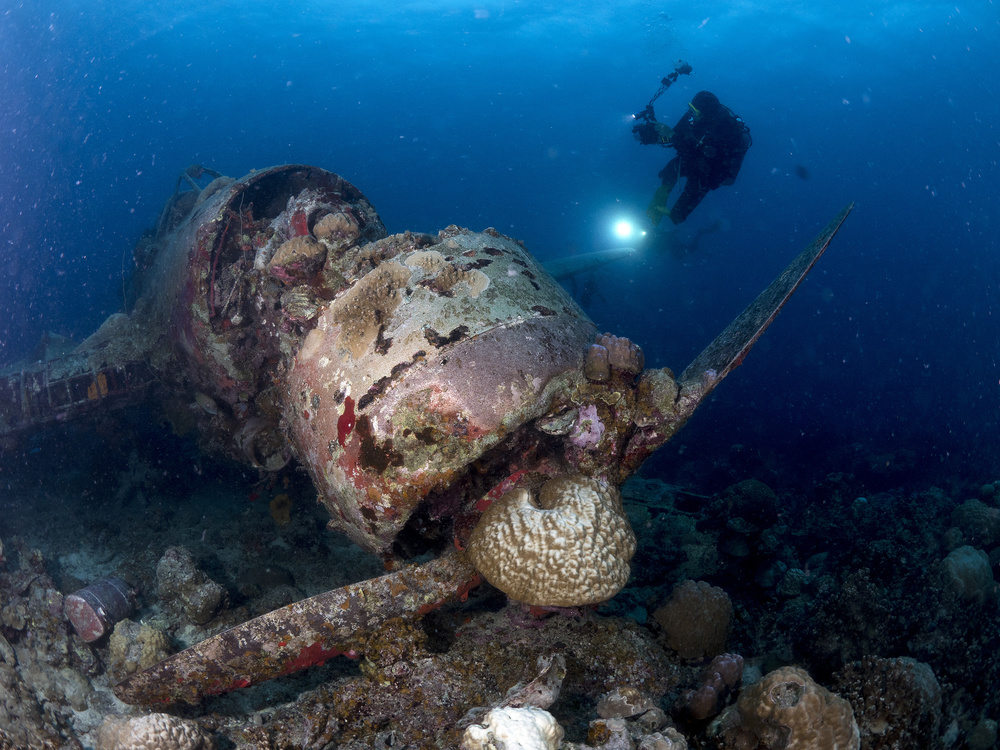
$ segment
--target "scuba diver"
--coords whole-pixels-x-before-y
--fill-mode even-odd
[[[655,193],[646,213],[654,227],[663,219],[667,215],[675,225],[682,223],[710,190],[734,183],[746,153],[752,143],[749,129],[743,120],[722,104],[715,95],[707,91],[698,92],[688,105],[688,110],[673,129],[655,120],[652,103],[681,74],[690,73],[691,67],[682,61],[672,74],[661,81],[661,87],[642,113],[635,116],[642,121],[633,126],[633,134],[642,145],[656,144],[676,148],[677,154],[659,173],[662,183]],[[668,195],[681,177],[686,179],[684,189],[672,208],[667,208]]]

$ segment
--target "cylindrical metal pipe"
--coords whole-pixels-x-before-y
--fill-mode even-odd
[[[129,616],[133,612],[135,604],[132,591],[125,581],[116,577],[110,577],[90,585],[66,597],[64,604],[64,612],[78,634],[86,642],[96,641],[113,629],[116,623]]]

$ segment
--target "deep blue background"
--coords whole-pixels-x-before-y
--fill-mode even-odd
[[[694,92],[709,88],[751,125],[754,141],[736,185],[711,194],[677,235],[681,239],[720,218],[725,230],[704,236],[698,253],[682,261],[659,249],[663,238],[648,237],[641,259],[607,269],[590,313],[601,327],[642,343],[649,363],[681,370],[849,200],[858,206],[815,271],[761,342],[665,455],[722,452],[734,441],[801,462],[814,474],[833,469],[830,457],[855,443],[872,453],[910,448],[928,466],[983,481],[997,478],[999,382],[997,312],[1000,121],[1000,14],[993,3],[541,2],[230,3],[28,2],[0,9],[0,363],[23,357],[46,329],[81,339],[121,306],[122,282],[138,233],[153,223],[181,168],[198,161],[233,177],[284,161],[321,165],[353,181],[372,200],[390,231],[492,226],[523,241],[541,259],[613,246],[609,225],[620,214],[640,219],[669,152],[639,146],[630,135],[629,114],[641,109],[679,57],[695,68],[656,103],[659,116],[672,124]]]

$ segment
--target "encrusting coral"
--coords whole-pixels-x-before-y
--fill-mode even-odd
[[[602,602],[614,596],[628,580],[631,560],[636,548],[636,540],[623,509],[619,493],[595,480],[579,475],[568,475],[548,480],[542,487],[536,503],[528,489],[518,489],[507,493],[487,508],[468,541],[468,552],[473,563],[489,582],[506,593],[511,599],[531,605],[570,607]]]
[[[292,238],[281,245],[268,265],[270,272],[286,284],[292,284],[301,283],[317,272],[322,267],[326,257],[327,251],[325,247],[310,236],[306,235]]]
[[[361,358],[376,339],[381,326],[390,318],[404,297],[404,290],[410,278],[409,270],[396,261],[383,263],[356,282],[350,289],[339,296],[329,305],[331,320],[337,324],[338,346],[349,352],[354,359]]]
[[[601,719],[618,718],[631,718],[642,714],[655,707],[657,703],[632,686],[619,686],[602,696],[597,705],[596,710]]]

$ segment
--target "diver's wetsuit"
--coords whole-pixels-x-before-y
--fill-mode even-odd
[[[734,183],[750,144],[749,130],[740,118],[725,106],[710,92],[701,91],[694,98],[691,103],[701,114],[697,117],[690,111],[676,124],[669,144],[677,150],[677,155],[659,173],[662,182],[670,191],[681,176],[687,179],[683,192],[668,213],[674,224],[682,223],[710,190]]]

